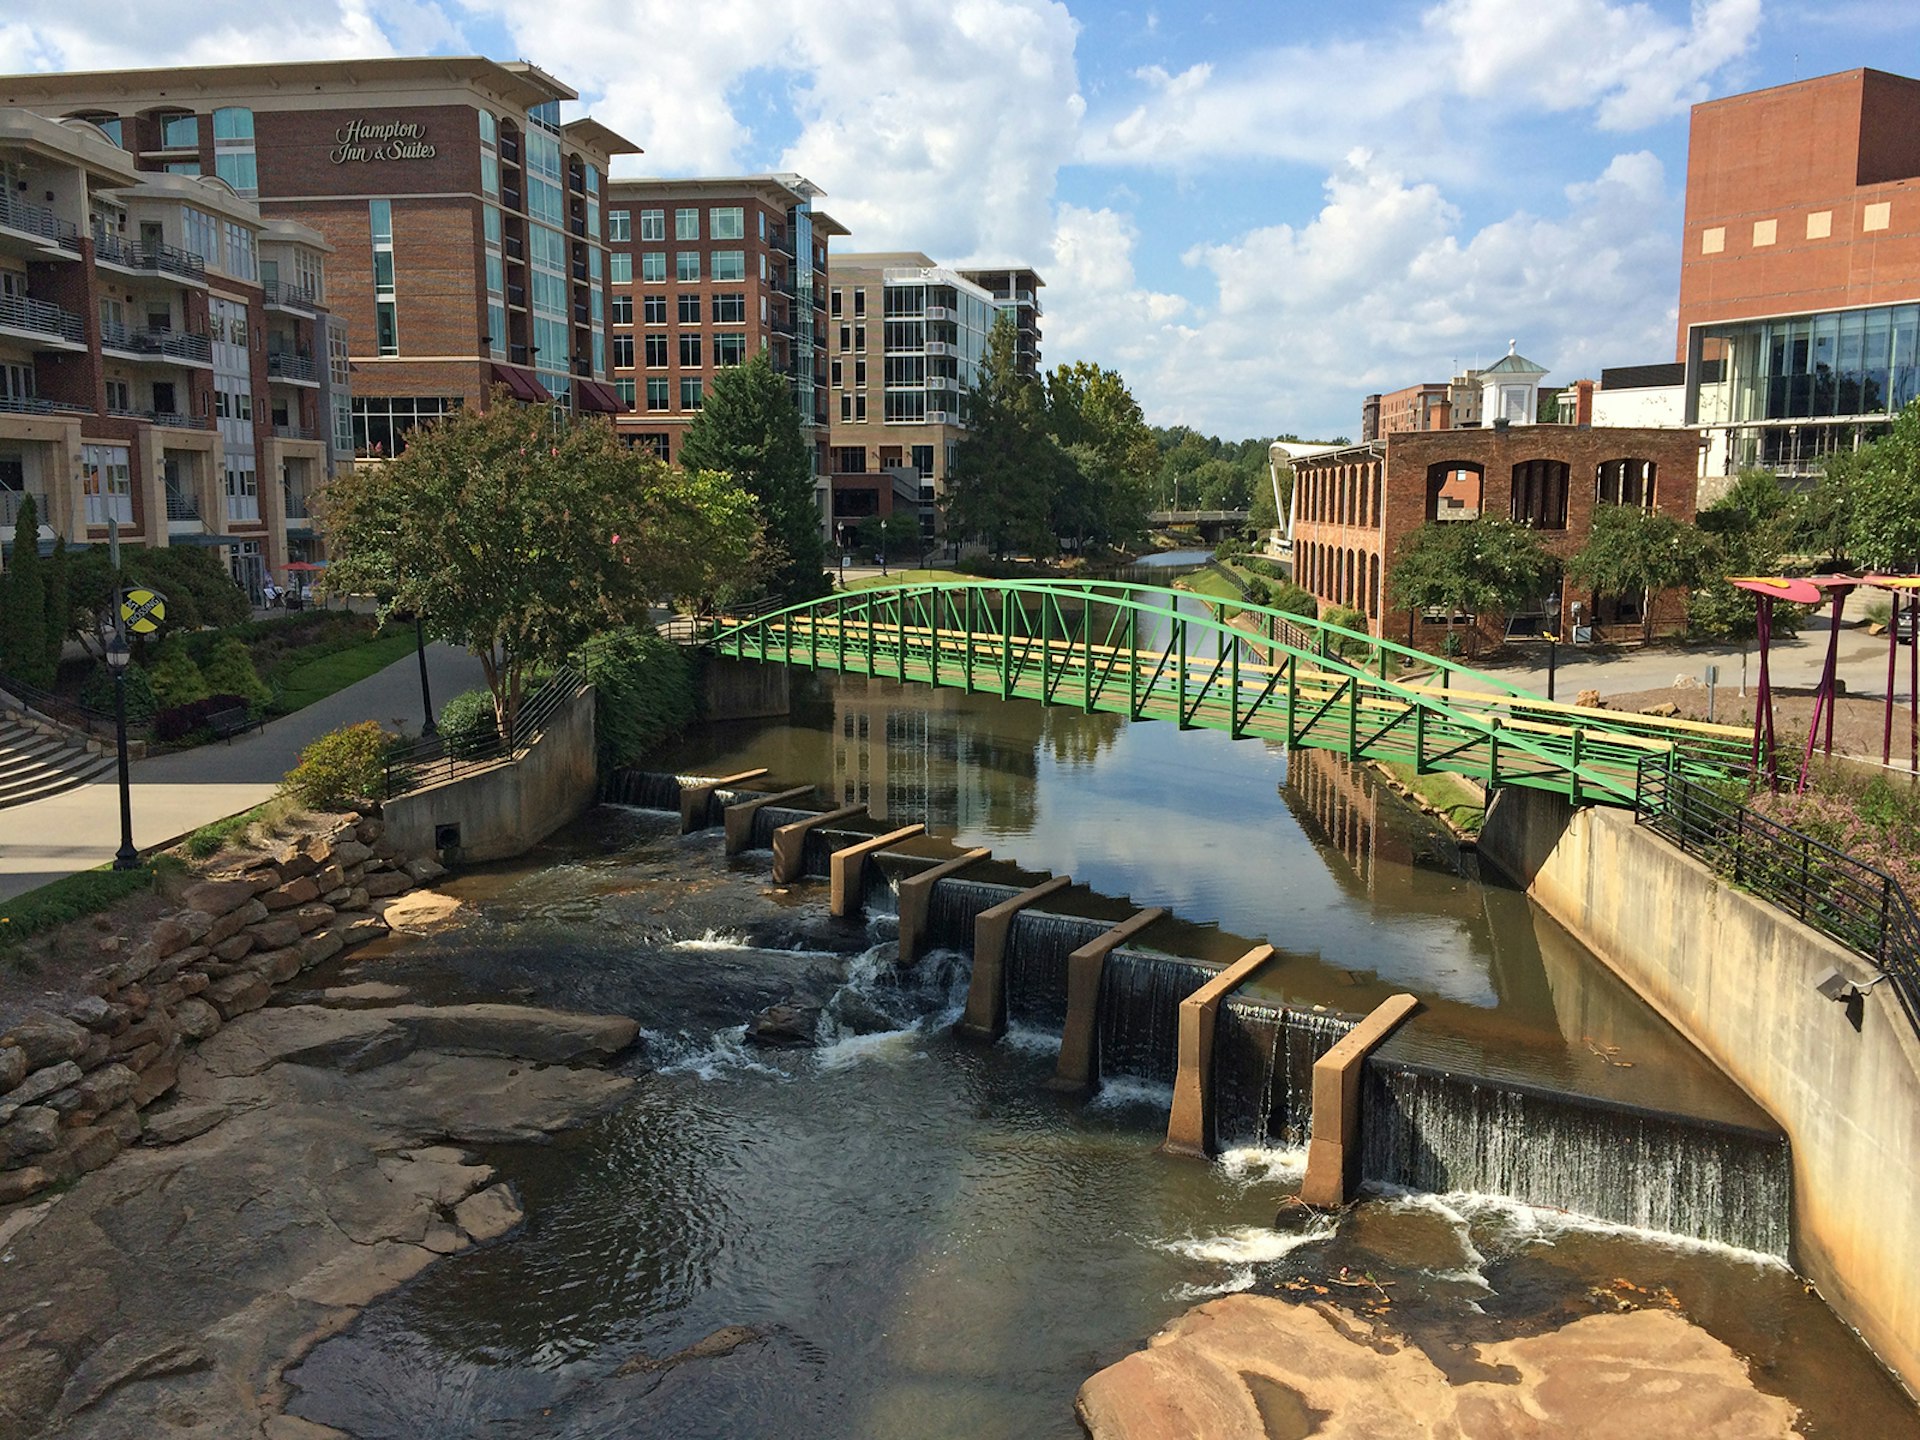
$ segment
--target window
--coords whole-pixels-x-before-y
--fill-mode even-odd
[[[82,475],[88,524],[105,524],[111,519],[130,524],[133,518],[131,491],[130,453],[127,447],[107,445],[84,445]]]
[[[665,223],[665,213],[663,209],[647,209],[640,212],[640,232],[639,239],[644,242],[657,242],[666,240]]]
[[[502,220],[499,208],[493,205],[485,205],[483,209],[483,231],[486,244],[500,246],[502,239]]]
[[[669,337],[663,333],[649,333],[645,336],[644,345],[645,364],[649,368],[666,368],[669,363]]]
[[[680,407],[683,411],[698,410],[703,407],[703,381],[698,377],[683,377],[680,382]]]
[[[631,369],[634,363],[634,342],[632,334],[615,335],[612,342],[613,364],[615,369]]]
[[[408,433],[418,425],[429,424],[461,408],[460,397],[366,397],[352,396],[353,447],[356,455],[363,457],[391,456],[404,449]]]
[[[852,421],[852,397],[850,392],[842,392],[840,397],[841,403],[841,420],[846,421]]]
[[[225,259],[224,268],[227,274],[236,278],[252,280],[257,277],[254,233],[247,225],[229,220],[225,225]]]
[[[225,467],[224,486],[228,519],[246,521],[260,519],[257,477],[250,460],[229,459]]]
[[[679,362],[682,368],[699,368],[702,364],[702,338],[700,334],[682,334],[679,338]]]
[[[911,447],[912,463],[921,479],[932,479],[934,474],[934,447],[930,445],[915,445]]]
[[[611,283],[618,285],[630,284],[632,280],[632,257],[630,253],[622,252],[613,252],[609,258],[609,276]]]
[[[664,252],[643,252],[641,259],[641,279],[643,283],[666,283],[666,256]]]
[[[740,331],[713,335],[713,363],[715,367],[737,366],[745,362],[746,356],[746,337]]]
[[[670,438],[666,433],[654,432],[627,437],[636,448],[644,450],[664,464],[670,457]]]
[[[717,294],[712,297],[711,314],[713,322],[719,324],[744,324],[746,319],[745,293],[733,293]]]
[[[854,419],[863,423],[867,417],[866,413],[867,403],[865,395],[856,395],[854,398],[855,408]]]
[[[608,240],[614,242],[626,242],[630,240],[630,211],[622,210],[608,210]]]
[[[194,207],[184,207],[183,218],[184,249],[203,259],[217,259],[219,240],[218,224],[211,215]]]
[[[712,252],[712,279],[717,282],[731,282],[744,281],[746,276],[745,252],[741,250],[726,250]]]
[[[864,288],[856,288],[853,293],[853,313],[855,317],[863,317],[866,313],[866,293]]]
[[[194,176],[202,174],[201,164],[197,161],[171,161],[166,163],[164,167],[164,173]]]
[[[613,383],[617,394],[627,409],[634,409],[636,402],[636,381],[632,378],[616,378]]]
[[[504,294],[504,268],[501,256],[495,253],[490,252],[485,255],[485,265],[488,289],[495,294]]]
[[[834,288],[830,295],[830,316],[837,319],[842,314],[843,292],[840,288]]]
[[[643,320],[646,325],[664,325],[668,322],[666,297],[662,295],[648,295],[643,298]]]
[[[647,407],[648,411],[667,411],[670,407],[670,381],[665,378],[649,378],[646,383]]]
[[[831,361],[830,374],[830,385],[837,388],[842,384],[842,362],[838,359]]]
[[[382,357],[399,354],[397,328],[397,299],[395,285],[391,201],[385,198],[369,201],[370,226],[375,289],[376,353]],[[359,445],[361,429],[356,419],[356,453],[367,453]]]
[[[480,155],[481,181],[483,192],[490,197],[498,197],[500,188],[498,158],[492,150],[481,150]]]
[[[713,208],[711,212],[711,227],[710,238],[717,240],[739,240],[745,237],[744,212],[742,207]]]
[[[855,359],[854,374],[854,383],[856,388],[864,388],[867,384],[867,362],[863,355]]]
[[[701,276],[701,254],[696,251],[677,251],[675,255],[675,279],[681,283],[699,283]]]
[[[631,325],[633,321],[633,298],[629,295],[615,295],[611,302],[611,322],[616,325]]]
[[[198,117],[193,115],[176,115],[161,118],[161,148],[166,149],[196,149],[199,143]]]
[[[132,411],[131,388],[129,382],[121,379],[107,379],[105,383],[106,404],[109,411]]]
[[[215,154],[216,175],[242,194],[257,193],[257,178],[256,157],[251,150],[239,152],[222,151]]]
[[[843,324],[839,329],[839,348],[842,352],[852,349],[852,331],[850,326]]]
[[[677,322],[684,325],[698,325],[701,320],[701,303],[699,295],[689,293],[677,295]]]
[[[477,117],[480,137],[483,143],[488,146],[496,145],[497,134],[495,117],[489,112],[485,110],[478,110]]]
[[[675,210],[674,238],[681,241],[696,240],[700,239],[699,211],[695,208],[680,208]]]

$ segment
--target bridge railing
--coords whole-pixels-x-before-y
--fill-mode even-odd
[[[1920,918],[1900,882],[1888,873],[1799,830],[1758,814],[1745,804],[1737,782],[1706,783],[1674,773],[1650,756],[1639,773],[1635,797],[1636,820],[1734,882],[1871,960],[1889,977],[1910,1020],[1920,1029]]]

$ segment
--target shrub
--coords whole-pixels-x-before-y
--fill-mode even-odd
[[[257,713],[271,701],[271,692],[256,670],[247,645],[237,638],[229,636],[221,639],[215,644],[204,670],[206,687],[210,690],[241,697],[247,707]]]
[[[1272,607],[1288,613],[1313,618],[1318,616],[1318,601],[1312,593],[1293,583],[1284,579],[1273,586],[1269,603]]]
[[[456,696],[442,707],[437,723],[440,738],[452,756],[468,756],[480,754],[497,741],[499,735],[493,698],[490,690],[478,689]]]
[[[384,786],[384,759],[393,739],[376,722],[367,721],[341,728],[319,737],[302,751],[297,766],[287,774],[282,786],[300,804],[316,810],[335,811],[350,809],[381,794]]]
[[[1271,587],[1266,580],[1258,576],[1252,576],[1245,582],[1245,597],[1254,604],[1269,605],[1272,597]]]
[[[246,707],[245,698],[235,695],[217,694],[205,696],[185,704],[161,709],[153,717],[154,738],[161,742],[179,741],[206,726],[213,715],[222,711]]]
[[[170,644],[161,648],[150,669],[149,676],[156,706],[163,712],[190,705],[206,697],[213,687],[199,666],[183,648]]]
[[[580,650],[579,665],[585,677],[596,686],[596,741],[599,763],[603,773],[634,762],[651,749],[684,730],[697,717],[698,701],[693,664],[684,651],[652,632],[624,628],[590,639]]]
[[[137,663],[130,663],[126,670],[126,713],[129,724],[144,723],[153,719],[157,706],[153,688],[146,670]],[[103,663],[97,665],[82,687],[82,703],[103,714],[112,715],[115,705],[115,684],[111,669]]]

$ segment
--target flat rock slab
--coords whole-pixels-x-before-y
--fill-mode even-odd
[[[428,1021],[426,1007],[342,1012],[299,1006],[242,1014],[181,1062],[177,1097],[152,1115],[148,1133],[164,1143],[135,1147],[54,1197],[0,1214],[0,1440],[46,1435],[112,1440],[175,1435],[203,1440],[303,1440],[332,1433],[285,1416],[283,1371],[372,1300],[480,1236],[502,1234],[520,1219],[512,1194],[463,1147],[482,1142],[535,1139],[600,1113],[634,1083],[598,1069],[532,1064],[516,1056],[440,1053],[416,1046],[419,1030],[507,1045],[524,1035],[537,1050],[593,1055],[630,1037],[632,1023],[504,1006]],[[405,1043],[405,1052],[364,1069],[298,1062],[299,1056],[364,1054],[389,1036]]]
[[[461,902],[451,896],[433,890],[417,890],[410,893],[376,901],[374,908],[393,930],[419,934],[430,933],[453,922],[461,908]]]
[[[279,1064],[300,1064],[356,1072],[391,1063],[418,1048],[458,1054],[499,1056],[551,1064],[605,1059],[628,1047],[638,1033],[638,1023],[626,1017],[564,1013],[517,1005],[483,1003],[442,1007],[407,1005],[342,1010],[312,1005],[278,1007],[249,1015],[245,1025],[232,1024],[200,1045],[199,1062],[217,1076],[257,1075]]]
[[[1318,1440],[1533,1440],[1640,1440],[1649,1436],[1710,1440],[1791,1440],[1796,1411],[1787,1401],[1756,1391],[1739,1356],[1681,1316],[1661,1310],[1589,1316],[1552,1332],[1478,1347],[1480,1360],[1519,1376],[1510,1383],[1477,1380],[1455,1386],[1419,1350],[1333,1306],[1302,1306],[1262,1296],[1234,1295],[1199,1305],[1152,1338],[1147,1348],[1101,1371],[1082,1386],[1075,1407],[1092,1440],[1274,1440],[1311,1435]]]

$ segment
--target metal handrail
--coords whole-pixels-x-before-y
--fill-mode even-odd
[[[511,762],[543,732],[562,706],[584,682],[575,668],[563,665],[538,689],[523,699],[509,735],[502,737],[498,733],[479,741],[449,743],[444,736],[427,736],[390,747],[385,758],[383,798],[389,799],[466,774]]]
[[[165,488],[165,505],[167,520],[172,521],[197,521],[202,518],[197,497],[168,484]]]
[[[208,336],[191,332],[155,328],[133,329],[110,322],[102,322],[102,347],[139,355],[158,355],[207,362],[211,360],[211,342]]]
[[[1920,1030],[1920,916],[1900,882],[1892,875],[1805,832],[1766,817],[1712,785],[1673,773],[1660,756],[1644,758],[1636,778],[1635,819],[1750,892],[1874,962],[1889,978],[1911,1022]]]
[[[317,379],[313,357],[290,352],[277,351],[268,353],[268,373],[271,378],[310,381]]]
[[[56,305],[19,295],[0,296],[0,324],[44,334],[54,335],[71,342],[84,343],[85,333],[81,317]]]
[[[78,238],[77,227],[58,217],[51,209],[19,199],[9,191],[0,190],[0,224],[58,242]]]
[[[289,282],[265,281],[262,285],[265,301],[269,305],[311,312],[321,303],[313,290]]]
[[[98,738],[111,738],[115,733],[116,720],[113,714],[96,710],[79,702],[14,677],[0,674],[0,693],[12,698],[28,711],[66,727],[83,731]],[[147,738],[148,726],[128,717],[128,735],[134,738]]]

